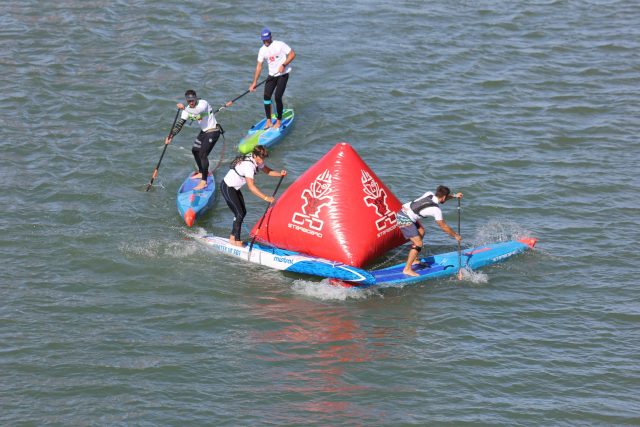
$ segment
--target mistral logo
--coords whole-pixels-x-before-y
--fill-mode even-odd
[[[396,222],[395,213],[390,211],[387,202],[387,198],[388,196],[385,190],[381,188],[378,182],[365,170],[361,170],[361,180],[363,187],[364,197],[363,199],[367,207],[374,207],[376,213],[379,218],[375,221],[377,231],[378,231],[377,237],[380,237],[396,228]]]
[[[293,213],[291,222],[287,227],[312,235],[322,238],[322,229],[324,225],[324,221],[319,218],[321,208],[331,205],[333,202],[331,182],[332,184],[332,176],[328,169],[322,173],[302,192],[301,197],[303,203],[299,211]]]

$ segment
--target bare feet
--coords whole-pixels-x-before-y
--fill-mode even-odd
[[[243,246],[243,242],[242,241],[234,240],[236,239],[232,236],[230,236],[229,243],[234,246],[242,247]]]
[[[207,187],[207,181],[205,181],[201,180],[199,184],[192,189],[195,191],[201,190]]]
[[[198,172],[195,172],[191,177],[191,179],[200,179],[202,178],[202,174]]]
[[[276,129],[280,128],[281,124],[281,121],[280,120],[276,120],[275,124],[272,126]]]
[[[411,276],[416,277],[420,275],[412,270],[408,270],[404,269],[402,273],[408,276]]]
[[[264,129],[268,129],[272,127],[272,123],[270,118],[269,120],[267,120],[263,128]]]

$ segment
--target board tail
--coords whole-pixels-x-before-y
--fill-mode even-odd
[[[240,142],[238,147],[238,151],[242,154],[247,154],[251,152],[259,143],[260,136],[266,131],[264,130],[259,130],[254,133],[243,138]]]

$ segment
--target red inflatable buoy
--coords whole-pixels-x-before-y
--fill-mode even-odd
[[[395,212],[401,208],[401,203],[366,164],[348,143],[339,143],[296,180],[278,199],[267,213],[256,240],[268,243],[279,248],[291,250],[355,266],[361,267],[391,249],[405,242],[396,224]],[[251,232],[252,237],[258,231],[255,225]]]

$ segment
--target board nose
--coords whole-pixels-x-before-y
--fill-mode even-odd
[[[517,240],[522,243],[523,243],[531,248],[533,248],[537,242],[537,238],[525,237]]]
[[[195,221],[195,217],[196,217],[195,211],[191,208],[190,208],[185,212],[184,216],[184,220],[187,226],[191,227]]]

